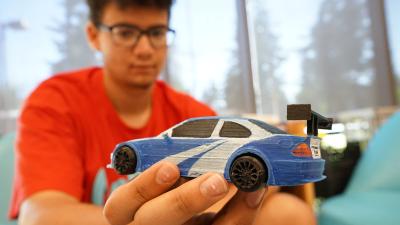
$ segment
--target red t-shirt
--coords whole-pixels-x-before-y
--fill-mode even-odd
[[[152,99],[152,113],[146,125],[139,129],[132,129],[126,126],[120,119],[106,95],[103,83],[103,73],[101,68],[90,68],[74,72],[57,75],[43,82],[31,95],[25,103],[19,121],[19,127],[16,145],[16,174],[12,201],[9,216],[14,219],[18,216],[19,208],[23,200],[38,191],[51,189],[64,192],[74,196],[84,202],[92,202],[93,196],[92,190],[95,183],[103,182],[107,188],[103,190],[104,198],[110,191],[110,187],[122,178],[126,178],[117,174],[114,170],[106,169],[106,165],[110,163],[110,154],[117,143],[133,139],[146,137],[155,136],[179,122],[192,117],[216,115],[213,110],[189,96],[174,90],[162,81],[157,81],[153,90]],[[100,170],[105,180],[98,179]]]

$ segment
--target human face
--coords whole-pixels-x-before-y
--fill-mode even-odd
[[[118,45],[112,38],[111,32],[105,32],[100,30],[92,24],[93,28],[88,28],[88,34],[91,44],[103,53],[104,68],[108,81],[112,82],[118,85],[143,88],[148,88],[153,85],[165,64],[167,52],[167,47],[159,48],[154,48],[146,35],[141,36],[136,45],[130,47]],[[102,25],[111,26],[118,24],[124,24],[131,25],[143,30],[153,27],[161,26],[168,27],[168,11],[165,9],[161,9],[146,7],[131,7],[124,9],[120,9],[115,3],[111,3],[104,8],[102,20]],[[90,32],[93,32],[92,39]]]

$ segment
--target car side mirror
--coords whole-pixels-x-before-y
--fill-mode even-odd
[[[168,142],[171,143],[172,141],[173,140],[169,137],[167,133],[163,133],[165,134],[162,134],[163,139]]]

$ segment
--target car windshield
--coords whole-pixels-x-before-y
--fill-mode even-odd
[[[249,121],[255,124],[261,128],[273,134],[287,134],[286,132],[280,129],[263,122],[259,121],[260,120],[249,119]]]

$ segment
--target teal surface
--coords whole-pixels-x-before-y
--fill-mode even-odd
[[[8,134],[0,137],[0,225],[13,225],[17,223],[14,221],[8,221],[8,211],[11,194],[13,176],[14,172],[14,146],[15,134]]]
[[[371,140],[358,165],[349,183],[349,185],[342,195],[329,199],[322,205],[319,217],[319,224],[324,225],[376,225],[380,224],[391,225],[400,225],[400,111],[389,119],[377,132]]]

